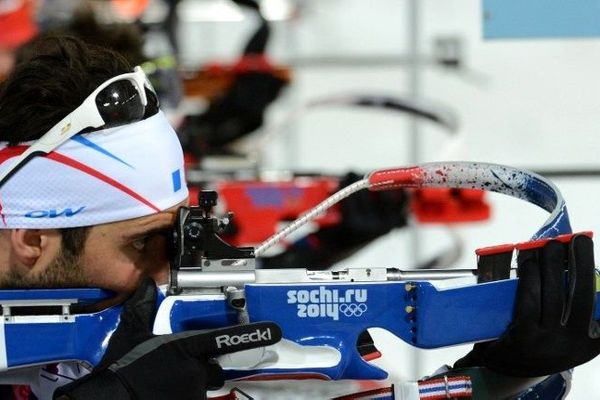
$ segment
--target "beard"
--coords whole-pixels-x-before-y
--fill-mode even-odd
[[[86,276],[84,270],[82,256],[71,252],[62,248],[55,259],[45,269],[38,273],[34,274],[28,273],[13,266],[10,269],[0,282],[0,286],[4,289],[37,288],[52,288],[87,287],[91,286],[91,281]]]

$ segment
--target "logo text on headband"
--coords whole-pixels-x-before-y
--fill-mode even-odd
[[[47,218],[68,217],[72,217],[82,211],[86,207],[82,206],[77,209],[73,210],[72,208],[67,208],[60,210],[55,209],[43,210],[36,210],[27,212],[24,216],[27,218]]]

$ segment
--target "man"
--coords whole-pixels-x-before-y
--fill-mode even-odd
[[[113,303],[121,302],[140,286],[123,308],[119,327],[112,336],[102,360],[92,373],[56,393],[64,398],[81,399],[177,398],[205,398],[207,389],[222,386],[221,370],[209,357],[222,353],[213,343],[217,331],[155,337],[151,331],[156,301],[156,284],[166,283],[168,270],[165,232],[171,228],[177,208],[187,203],[187,190],[183,175],[183,156],[177,137],[159,109],[156,97],[140,69],[134,71],[121,56],[107,49],[86,44],[74,38],[58,37],[42,38],[34,44],[29,58],[16,66],[13,72],[0,87],[0,288],[98,287],[115,292]],[[54,374],[58,383],[45,385],[38,370],[29,370],[19,376],[22,382],[31,384],[37,397],[50,399],[55,388],[87,373],[80,364],[67,364],[42,368],[44,372]],[[227,352],[241,350],[275,343],[280,336],[273,324],[257,324],[273,330],[273,340],[231,348]],[[256,324],[242,327],[233,333],[240,334],[258,329]]]
[[[149,94],[149,102],[141,121],[144,126],[132,128],[135,135],[145,134],[134,130],[150,126],[166,139],[160,142],[168,148],[152,148],[150,144],[136,152],[126,148],[126,141],[102,147],[91,142],[78,145],[87,152],[76,149],[63,160],[53,162],[41,157],[34,158],[0,187],[2,198],[2,232],[0,241],[3,251],[1,261],[10,268],[3,271],[0,280],[4,287],[99,286],[124,294],[132,292],[143,274],[151,276],[159,282],[165,281],[167,261],[158,249],[163,249],[164,241],[158,233],[171,226],[175,209],[187,202],[187,190],[182,181],[173,183],[171,175],[151,184],[142,183],[144,179],[150,180],[151,176],[143,176],[144,156],[161,156],[169,173],[181,173],[181,154],[177,142],[158,110],[155,98]],[[78,106],[102,81],[132,70],[120,56],[103,48],[88,46],[75,39],[50,38],[39,43],[36,56],[20,64],[3,85],[0,94],[0,141],[5,142],[0,151],[1,170],[10,168],[11,160],[25,148],[18,145],[38,138]],[[111,146],[119,147],[123,157],[136,158],[138,165],[132,166],[120,159],[110,166]],[[120,104],[103,104],[107,112],[118,113]],[[43,186],[35,188],[49,190],[36,197],[36,190],[27,189],[36,183]],[[140,178],[135,188],[127,186],[135,183],[124,181]],[[44,210],[51,209],[60,214],[44,215]],[[133,167],[137,167],[136,175],[125,176]],[[102,167],[91,163],[102,161],[107,160]],[[102,210],[113,205],[114,211]],[[35,180],[23,183],[24,177]],[[115,93],[100,93],[102,97]],[[168,182],[168,187],[162,188],[163,182]],[[115,114],[118,119],[127,116]]]

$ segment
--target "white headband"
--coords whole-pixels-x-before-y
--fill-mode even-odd
[[[153,214],[178,204],[187,198],[188,192],[184,176],[182,149],[176,134],[161,111],[154,116],[131,124],[75,136],[49,154],[33,158],[12,176],[0,190],[0,229],[17,228],[62,228],[87,226],[129,219]],[[7,147],[5,143],[0,144],[0,173],[11,165],[11,159],[23,153],[32,142],[23,145]]]

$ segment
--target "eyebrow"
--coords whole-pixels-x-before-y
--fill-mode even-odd
[[[156,234],[168,232],[171,227],[175,217],[174,212],[169,212],[165,211],[158,214],[154,214],[136,222],[135,224],[124,229],[122,236],[127,239],[131,239]],[[165,217],[169,215],[169,220]]]
[[[163,228],[157,228],[146,230],[134,230],[131,232],[127,232],[123,234],[123,238],[128,241],[135,240],[147,237],[161,234],[165,235],[169,233],[169,229],[165,227]]]

